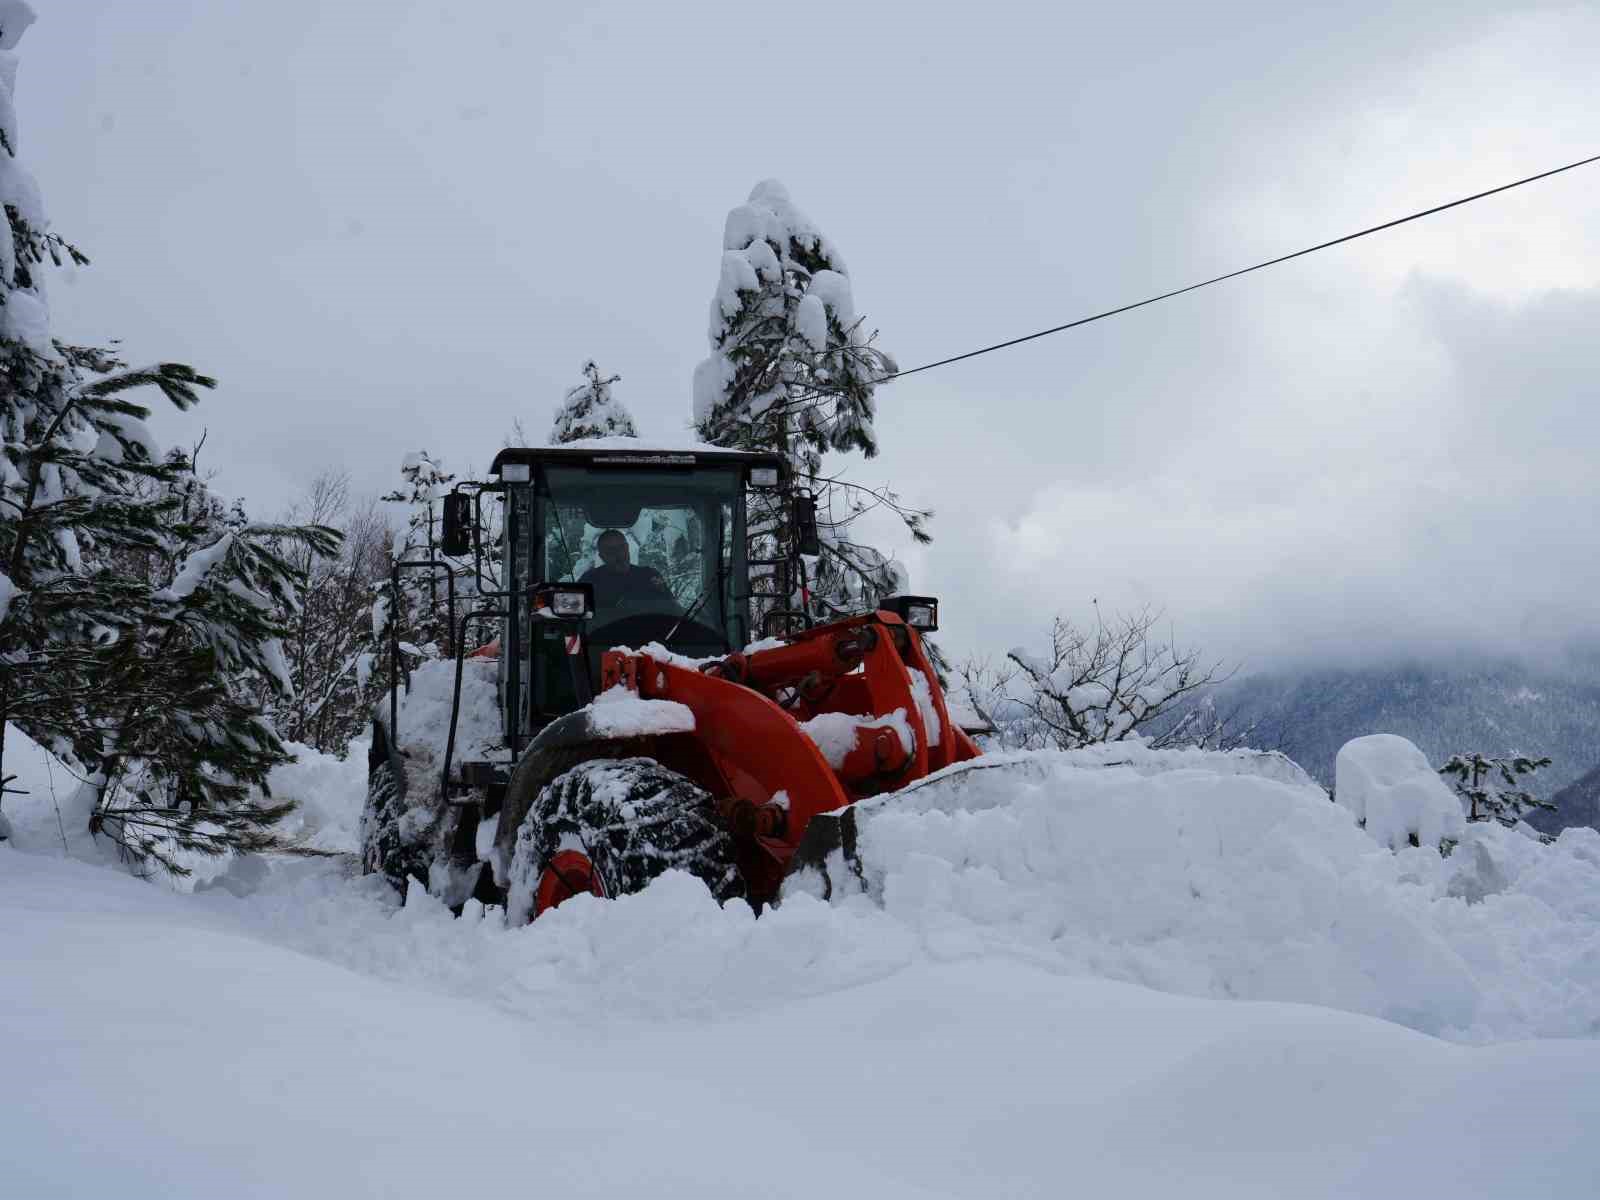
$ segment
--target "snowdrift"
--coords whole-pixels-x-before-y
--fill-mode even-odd
[[[1310,1003],[1383,1018],[1445,1039],[1473,1043],[1600,1034],[1600,832],[1570,828],[1552,845],[1490,823],[1466,826],[1454,854],[1386,844],[1394,819],[1370,831],[1281,754],[1156,751],[1125,743],[1085,751],[994,756],[953,768],[896,795],[859,804],[861,876],[823,900],[813,878],[793,878],[780,908],[757,919],[740,903],[720,908],[693,878],[670,876],[621,901],[574,900],[527,929],[506,931],[492,913],[458,920],[415,888],[403,913],[380,881],[350,877],[350,863],[278,864],[269,875],[239,863],[198,886],[252,894],[229,914],[264,936],[369,973],[483,998],[514,1011],[698,1017],[745,1012],[886,977],[917,962],[1009,958],[1064,976],[1105,978],[1193,996]],[[325,849],[353,850],[365,766],[358,752],[341,762],[300,747],[300,759],[273,776],[274,793],[302,799],[301,834]],[[59,851],[55,818],[46,793],[9,804],[23,849]],[[47,782],[39,765],[18,754],[26,782]]]
[[[376,980],[273,946],[237,924],[254,900],[174,896],[105,870],[0,849],[0,904],[10,916],[3,966],[6,1118],[0,1129],[8,1197],[437,1197],[469,1191],[554,1191],[573,1197],[744,1195],[756,1179],[765,1197],[939,1198],[1181,1195],[1185,1200],[1404,1196],[1589,1198],[1600,1163],[1591,1121],[1600,1097],[1600,1043],[1544,1042],[1480,1048],[1456,1047],[1380,1021],[1306,1006],[1203,1001],[1100,980],[1068,980],[1011,958],[915,963],[873,982],[702,1023],[657,1013],[621,1025],[530,1003],[529,979],[505,975],[470,999]],[[611,986],[681,994],[696,960],[659,979],[644,974],[651,924],[697,912],[679,877],[606,909],[597,903],[562,921],[490,937],[454,922],[457,966],[492,942],[537,960],[536,945],[558,943],[574,959],[596,913],[614,916],[593,955],[636,970]],[[804,935],[828,909],[774,918],[760,943],[744,943],[745,979],[773,963],[780,995],[817,943]],[[390,947],[414,937],[420,966],[435,954],[436,913],[406,908],[385,923]],[[529,1006],[530,1020],[486,1008],[509,997]],[[354,926],[325,932],[354,951]],[[345,893],[343,911],[360,910],[360,888]]]
[[[791,893],[830,894],[835,906],[880,908],[936,958],[1001,952],[1072,974],[1124,980],[1175,992],[1240,999],[1299,1001],[1365,1013],[1458,1041],[1600,1033],[1600,835],[1589,829],[1570,829],[1553,845],[1491,823],[1449,827],[1462,841],[1449,859],[1431,848],[1387,847],[1407,821],[1440,821],[1425,803],[1399,804],[1393,792],[1435,800],[1425,781],[1453,800],[1422,760],[1420,782],[1396,770],[1376,781],[1387,801],[1378,828],[1361,829],[1355,811],[1335,803],[1295,765],[1280,755],[1163,751],[1123,744],[1087,751],[994,757],[955,768],[893,796],[857,805],[857,863],[835,854],[825,889],[814,872],[791,880]]]
[[[1192,996],[1310,1003],[1378,1017],[1450,1040],[1475,1043],[1600,1033],[1600,833],[1574,828],[1550,846],[1498,826],[1472,825],[1449,859],[1427,849],[1383,847],[1290,761],[1279,755],[1152,750],[1125,744],[1088,751],[994,757],[952,769],[896,796],[861,805],[862,885],[821,900],[799,878],[778,908],[757,919],[741,903],[719,908],[695,879],[668,875],[639,895],[608,902],[577,898],[527,929],[511,930],[474,909],[461,921],[414,888],[403,911],[383,884],[317,865],[283,867],[235,913],[262,936],[382,977],[415,981],[529,1015],[705,1018],[752,1012],[881,979],[920,963],[1008,959],[1063,976],[1106,978]],[[353,786],[344,803],[354,813],[362,798]]]
[[[0,905],[15,916],[5,955],[7,1082],[30,1100],[0,1130],[0,1153],[28,1195],[434,1194],[469,1177],[503,1184],[554,1177],[570,1195],[718,1195],[732,1178],[762,1178],[772,1195],[813,1195],[821,1178],[843,1196],[1057,1195],[1072,1186],[1114,1194],[1590,1196],[1600,1165],[1588,1117],[1600,1103],[1600,1041],[1522,1041],[1600,1032],[1600,833],[1572,829],[1551,846],[1499,826],[1469,826],[1454,854],[1385,845],[1281,755],[1163,752],[1123,744],[1087,752],[989,757],[862,808],[859,886],[821,898],[798,886],[759,920],[740,902],[720,908],[696,879],[676,873],[615,902],[580,896],[522,929],[471,907],[460,920],[416,887],[404,904],[380,878],[355,876],[351,860],[235,864],[194,895],[176,896],[105,869],[61,860],[48,792],[9,802],[19,836],[0,850]],[[363,793],[360,755],[340,763],[304,749],[273,787],[309,798],[303,833],[330,847],[351,840]],[[776,1127],[804,1149],[774,1176],[769,1142]],[[440,1151],[443,1129],[468,1132],[466,1158]],[[48,783],[48,763],[19,759],[28,780]],[[1389,807],[1403,824],[1428,809]]]

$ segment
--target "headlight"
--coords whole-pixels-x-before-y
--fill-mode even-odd
[[[936,606],[929,604],[912,604],[907,607],[906,622],[919,630],[933,630],[937,628]]]
[[[501,469],[501,481],[507,483],[527,483],[530,478],[530,465],[526,463],[503,463]]]
[[[777,467],[758,467],[750,468],[749,481],[751,487],[777,487],[779,483],[779,471]]]

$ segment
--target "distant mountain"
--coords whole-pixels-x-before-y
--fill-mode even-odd
[[[1545,832],[1554,833],[1567,826],[1584,825],[1600,829],[1600,765],[1548,797],[1557,807],[1554,813],[1541,810],[1529,817],[1529,823]]]
[[[1394,733],[1413,741],[1437,765],[1456,752],[1550,756],[1553,764],[1531,777],[1530,790],[1545,799],[1582,777],[1591,782],[1581,817],[1577,793],[1570,798],[1572,813],[1561,812],[1553,827],[1594,822],[1593,799],[1600,785],[1600,661],[1587,652],[1539,665],[1509,659],[1457,658],[1447,662],[1414,662],[1355,668],[1308,669],[1260,674],[1229,681],[1213,694],[1217,711],[1234,714],[1235,725],[1258,724],[1250,744],[1283,750],[1326,786],[1333,787],[1336,752],[1350,739],[1372,733]]]

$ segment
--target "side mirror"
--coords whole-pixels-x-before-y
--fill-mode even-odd
[[[464,556],[472,551],[472,498],[465,493],[453,492],[444,497],[441,535],[439,546],[441,553],[454,557]]]
[[[793,497],[792,506],[792,525],[798,552],[803,555],[814,556],[822,554],[817,524],[817,503],[814,495],[798,494]]]

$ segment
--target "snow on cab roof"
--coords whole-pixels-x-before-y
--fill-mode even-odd
[[[774,452],[737,450],[687,439],[645,439],[623,436],[609,436],[583,439],[557,444],[508,447],[498,452],[490,468],[491,473],[498,473],[503,462],[528,460],[536,458],[585,457],[613,454],[647,460],[651,458],[669,458],[676,461],[695,461],[703,459],[743,462],[780,462],[782,457]]]

